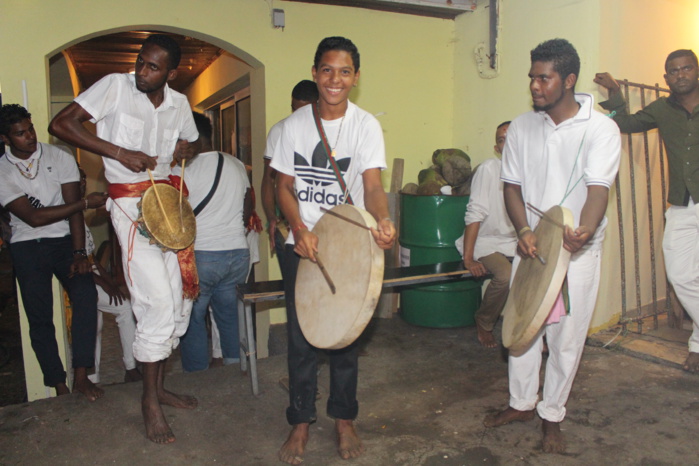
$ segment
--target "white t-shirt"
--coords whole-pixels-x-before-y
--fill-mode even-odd
[[[528,112],[514,119],[509,127],[503,155],[501,179],[505,182],[521,186],[524,203],[528,202],[544,211],[555,205],[561,205],[570,209],[574,216],[575,227],[579,226],[581,212],[587,198],[587,186],[598,185],[609,188],[614,181],[619,167],[621,142],[619,130],[614,121],[593,109],[593,97],[588,94],[576,94],[575,98],[580,105],[579,113],[557,126],[545,112]],[[600,248],[607,222],[606,216],[600,224],[593,238],[586,244],[585,248]],[[527,208],[527,220],[533,229],[541,217]]]
[[[37,151],[30,157],[34,162],[36,177],[32,179],[23,176],[17,164],[21,163],[26,165],[29,161],[23,161],[13,156],[8,146],[4,157],[0,158],[0,203],[4,206],[23,196],[27,196],[30,203],[36,208],[56,206],[65,204],[62,194],[61,185],[80,181],[77,164],[73,156],[66,149],[43,143],[38,143]],[[42,238],[54,238],[63,237],[70,234],[68,219],[58,221],[48,225],[36,227],[32,227],[11,213],[11,221],[12,233],[11,243]]]
[[[272,126],[267,136],[266,143],[265,151],[263,157],[266,159],[271,160],[273,156],[275,150],[281,138],[283,125],[288,117],[281,120]]]
[[[245,194],[250,185],[245,167],[241,161],[229,154],[223,153],[224,162],[218,186],[212,198],[203,210],[196,216],[197,230],[195,242],[195,250],[210,251],[218,251],[248,248],[243,220],[243,211]],[[197,207],[210,191],[214,181],[218,162],[218,152],[212,151],[199,154],[187,163],[185,171],[185,182],[189,192],[189,202],[193,209]],[[174,174],[179,175],[181,171],[180,165],[172,169]]]
[[[171,173],[170,166],[178,139],[194,142],[199,138],[192,116],[192,112],[186,97],[164,85],[164,100],[158,108],[154,107],[147,95],[136,88],[134,75],[126,74],[109,74],[74,99],[84,109],[92,116],[92,122],[97,124],[97,136],[125,149],[140,151],[153,157],[157,157],[157,166],[152,172],[156,179],[165,179]],[[134,183],[150,180],[147,172],[134,173],[114,159],[103,157],[106,179],[111,183]]]
[[[516,234],[505,208],[503,189],[504,185],[500,179],[502,161],[498,158],[490,158],[479,165],[473,176],[469,201],[465,215],[465,226],[480,221],[479,233],[474,246],[474,259],[478,260],[483,257],[497,252],[509,257],[514,256],[518,242]],[[463,234],[456,242],[457,249],[463,256]]]
[[[294,184],[302,221],[311,230],[322,215],[321,207],[330,208],[345,203],[345,196],[329,162],[313,118],[311,104],[299,109],[285,120],[280,141],[274,152],[271,167],[280,172],[295,178]],[[385,169],[386,165],[384,141],[381,126],[375,117],[348,101],[348,107],[344,118],[322,122],[328,142],[336,154],[336,162],[342,174],[355,205],[364,209],[364,192],[362,175],[365,170],[374,168]],[[288,235],[287,244],[293,244],[293,235]]]

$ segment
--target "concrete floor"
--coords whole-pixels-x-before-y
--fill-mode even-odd
[[[699,435],[699,378],[672,367],[638,359],[622,353],[588,346],[568,403],[568,415],[562,426],[569,444],[565,455],[551,455],[541,452],[541,420],[489,429],[482,427],[483,416],[507,405],[507,364],[500,350],[483,350],[476,342],[475,328],[431,329],[415,327],[395,318],[373,321],[363,337],[367,354],[360,359],[358,430],[367,448],[366,455],[349,463],[359,465],[469,465],[478,464],[633,465],[697,464],[696,440]],[[0,464],[139,464],[196,465],[200,464],[277,465],[276,452],[289,431],[284,415],[288,397],[277,381],[286,374],[285,355],[278,355],[259,361],[261,395],[251,395],[249,379],[241,375],[237,365],[192,374],[172,373],[167,380],[169,389],[198,396],[200,406],[191,412],[166,407],[165,413],[178,439],[174,444],[161,446],[146,440],[139,407],[140,383],[107,385],[105,397],[92,404],[75,395],[0,408]],[[322,368],[320,379],[319,421],[312,426],[304,465],[348,464],[335,453],[332,420],[324,416],[324,403],[327,398],[327,368]]]

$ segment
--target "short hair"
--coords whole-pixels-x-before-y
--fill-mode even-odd
[[[497,126],[496,131],[503,127],[504,126],[508,125],[512,122],[510,121],[506,121],[504,122],[503,122]]]
[[[351,56],[353,63],[355,72],[359,71],[360,65],[360,55],[356,46],[350,39],[338,36],[334,36],[332,37],[327,37],[320,42],[317,48],[314,59],[314,68],[317,69],[320,64],[323,54],[329,51],[336,50],[348,52]]]
[[[179,66],[181,58],[181,50],[179,44],[170,36],[162,34],[152,34],[144,40],[142,46],[149,44],[156,45],[166,51],[168,55],[168,70],[174,70]]]
[[[689,57],[693,62],[695,66],[699,67],[699,62],[695,53],[690,49],[681,49],[671,52],[667,57],[665,63],[665,71],[669,70],[668,69],[669,62],[677,58],[684,57]]]
[[[12,125],[20,122],[25,119],[31,119],[31,115],[23,106],[16,104],[5,104],[0,109],[0,134],[3,135],[8,136]]]
[[[200,136],[210,141],[212,140],[212,125],[210,119],[206,115],[196,112],[192,112],[193,118],[198,132]]]
[[[571,74],[573,74],[578,77],[580,70],[580,61],[578,53],[571,43],[564,39],[559,38],[546,41],[539,44],[536,48],[531,51],[531,62],[552,62],[554,70],[564,79]]]
[[[316,102],[319,97],[319,92],[316,83],[312,81],[308,80],[302,80],[293,88],[292,93],[292,98],[300,101],[309,102]]]

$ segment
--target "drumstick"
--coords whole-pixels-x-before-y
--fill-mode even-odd
[[[185,168],[185,161],[183,158],[182,162],[181,175],[180,185],[179,190],[180,190],[179,195],[179,211],[180,215],[181,231],[184,232],[185,230],[183,216],[182,204],[183,194],[183,184]]]
[[[554,219],[546,213],[535,207],[527,201],[527,206],[543,218],[548,221],[552,223],[565,231],[565,227],[566,226]]]
[[[159,195],[154,178],[150,169],[147,169],[147,171],[151,180],[156,197],[159,206],[162,214],[170,231],[172,231],[172,227],[167,216],[165,211],[164,206]]]
[[[361,228],[365,229],[370,231],[372,229],[356,221],[323,207],[321,207],[321,210],[329,214],[341,219]]]
[[[316,262],[322,273],[331,290],[332,294],[336,294],[336,288],[332,280],[319,257],[318,253],[316,253],[315,256]]]
[[[534,254],[539,261],[540,261],[542,265],[546,265],[546,263],[545,259],[541,256],[540,256],[538,252],[534,252]]]

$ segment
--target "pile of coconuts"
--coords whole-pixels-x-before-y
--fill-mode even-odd
[[[451,195],[469,195],[470,193],[472,171],[470,158],[464,151],[454,148],[436,150],[432,156],[432,166],[419,172],[418,177],[418,184],[408,182],[402,189],[402,193],[422,195],[434,195],[449,194],[449,189],[441,189],[446,186],[451,186]]]

